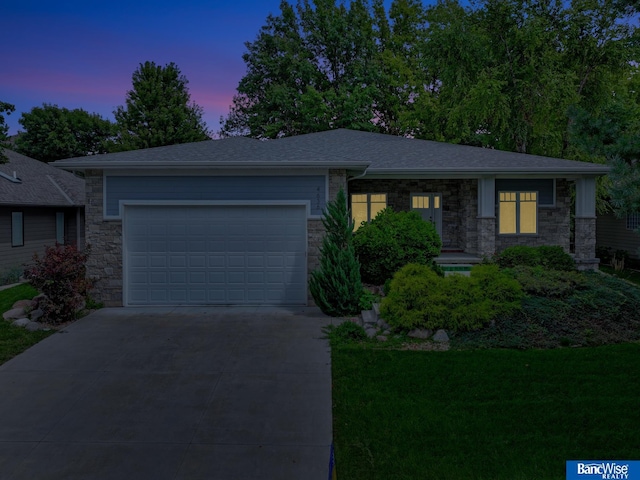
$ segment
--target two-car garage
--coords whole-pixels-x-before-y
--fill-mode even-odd
[[[303,204],[242,204],[206,202],[139,204],[132,202],[122,207],[124,305],[305,305],[307,301],[307,206]]]

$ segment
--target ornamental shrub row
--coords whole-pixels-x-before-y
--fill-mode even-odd
[[[575,262],[571,256],[564,251],[562,247],[558,246],[541,246],[537,247],[523,246],[513,246],[507,248],[497,255],[496,260],[499,265],[504,268],[508,268],[522,266],[534,267],[539,266],[552,270],[567,271],[575,271]]]

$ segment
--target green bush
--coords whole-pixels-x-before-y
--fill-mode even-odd
[[[24,269],[16,266],[0,272],[0,285],[7,285],[15,283],[18,283],[23,273]]]
[[[537,296],[563,298],[572,294],[576,288],[583,288],[586,282],[585,277],[576,271],[566,271],[554,270],[541,266],[517,266],[507,271],[519,282],[526,293]]]
[[[554,270],[567,271],[571,271],[575,270],[575,263],[572,257],[568,254],[559,246],[541,246],[537,247],[523,246],[513,246],[507,248],[496,256],[496,260],[499,265],[504,268],[510,268],[518,266],[526,266],[531,267],[542,266]]]
[[[326,232],[321,249],[320,268],[312,272],[309,285],[310,291],[316,303],[323,313],[336,317],[360,313],[362,301],[367,302],[368,298],[363,288],[360,275],[360,265],[356,257],[352,242],[353,236],[353,226],[350,219],[344,190],[339,190],[335,202],[328,202],[326,210],[322,219]]]
[[[424,328],[432,330],[442,328],[452,331],[460,331],[477,330],[497,316],[507,314],[519,309],[523,293],[519,284],[515,279],[500,271],[497,265],[477,265],[471,271],[471,276],[453,275],[442,278],[427,265],[408,264],[397,272],[391,281],[388,296],[383,299],[381,306],[381,314],[390,325],[402,329]]]
[[[441,252],[441,241],[433,224],[423,220],[419,213],[414,211],[408,212],[394,212],[391,208],[387,208],[382,211],[368,224],[362,225],[354,234],[354,247],[361,264],[361,275],[364,282],[382,286],[397,271],[405,265],[412,263],[426,265]]]
[[[349,321],[345,321],[337,326],[331,325],[326,328],[326,332],[331,346],[337,346],[343,344],[362,341],[366,339],[367,337],[366,333],[363,327],[356,323]]]

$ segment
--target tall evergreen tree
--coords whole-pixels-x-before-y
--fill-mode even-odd
[[[0,163],[4,163],[7,159],[3,151],[3,143],[7,140],[8,124],[7,126],[3,113],[8,115],[14,111],[15,111],[15,106],[6,102],[0,101]]]
[[[354,315],[360,312],[363,289],[360,274],[360,265],[356,257],[352,242],[353,232],[353,225],[348,211],[346,195],[341,188],[334,202],[328,202],[322,221],[326,231],[321,250],[320,267],[311,274],[310,285],[310,291],[318,307],[326,314],[332,316]]]
[[[147,60],[132,74],[132,90],[127,92],[126,105],[117,107],[114,113],[118,129],[117,150],[128,150],[154,147],[206,140],[210,137],[206,124],[202,119],[203,109],[191,101],[188,86],[188,81],[173,62],[163,67]]]

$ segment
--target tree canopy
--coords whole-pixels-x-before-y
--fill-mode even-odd
[[[222,119],[221,134],[272,138],[343,127],[568,158],[581,155],[571,146],[570,130],[573,120],[569,113],[581,109],[591,116],[602,110],[612,95],[611,85],[623,84],[639,54],[640,37],[633,23],[639,14],[635,2],[619,0],[476,0],[466,7],[456,0],[441,0],[429,7],[419,0],[393,0],[387,12],[381,0],[353,0],[346,3],[334,0],[300,0],[294,5],[282,0],[279,15],[270,15],[255,40],[246,43],[247,51],[243,57],[248,71],[240,82],[227,117]]]
[[[113,123],[94,113],[89,113],[81,108],[72,110],[44,103],[42,107],[35,107],[29,112],[23,113],[18,121],[25,130],[16,138],[15,145],[18,152],[33,158],[46,162],[67,158],[109,152],[112,146],[114,131]]]
[[[188,80],[173,62],[163,67],[147,60],[132,74],[132,90],[128,91],[125,106],[120,106],[114,111],[118,134],[116,150],[130,150],[199,141],[209,139],[209,134],[206,124],[202,118],[203,111],[201,107],[192,102],[188,88]]]

